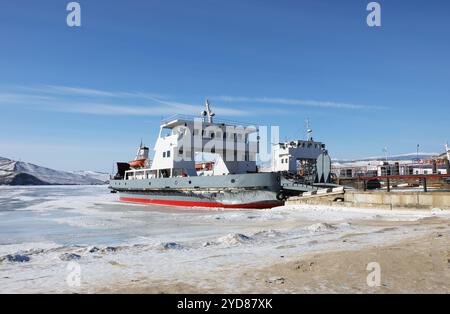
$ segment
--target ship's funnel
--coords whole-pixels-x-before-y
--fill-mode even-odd
[[[141,146],[138,151],[137,153],[136,160],[148,159],[149,153],[149,148],[144,146]]]

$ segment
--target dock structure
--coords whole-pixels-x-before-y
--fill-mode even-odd
[[[346,186],[353,187],[353,188],[366,191],[384,188],[389,192],[399,186],[417,187],[421,187],[424,193],[429,191],[427,190],[431,187],[450,190],[450,174],[430,174],[428,175],[395,175],[373,176],[361,176],[349,178],[338,178],[336,183]]]
[[[398,192],[376,191],[341,190],[335,189],[335,192],[327,190],[320,192],[312,192],[304,193],[298,197],[291,197],[286,201],[286,205],[295,205],[308,204],[317,205],[338,206],[364,208],[383,209],[394,210],[392,209],[427,210],[437,209],[446,210],[450,210],[450,192],[424,192],[418,191]]]

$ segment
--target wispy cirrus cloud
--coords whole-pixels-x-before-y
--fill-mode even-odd
[[[330,101],[307,100],[284,98],[255,97],[228,96],[212,96],[211,99],[219,101],[234,103],[244,103],[276,105],[297,106],[318,107],[323,108],[346,109],[360,110],[369,109],[386,109],[385,107],[377,106],[370,106],[364,105]]]
[[[37,86],[17,86],[10,88],[5,92],[0,91],[0,105],[20,105],[29,109],[71,113],[99,115],[150,116],[160,116],[176,114],[195,114],[199,113],[201,109],[201,105],[197,105],[169,100],[168,97],[153,93],[116,91],[108,91],[96,89],[76,87],[52,85],[41,85]],[[215,113],[226,116],[244,116],[249,114],[247,112],[237,109],[222,107],[214,107]]]
[[[155,93],[130,91],[113,91],[81,87],[54,85],[36,85],[32,86],[17,86],[6,88],[0,88],[0,105],[14,105],[17,109],[18,105],[26,109],[67,113],[113,116],[166,116],[175,114],[198,115],[202,108],[202,104],[192,104],[173,100],[168,96]],[[288,106],[303,106],[353,110],[376,109],[383,109],[383,107],[375,107],[345,103],[326,101],[306,100],[281,98],[223,96],[209,97],[219,103],[227,103],[218,106],[214,105],[213,109],[219,116],[240,117],[255,115],[288,115],[291,111]],[[243,103],[251,105],[251,109],[241,109]],[[240,104],[231,108],[228,103]]]
[[[56,85],[38,85],[36,86],[16,86],[13,88],[26,92],[37,93],[41,94],[54,95],[77,96],[78,97],[90,97],[113,98],[131,98],[152,99],[156,98],[163,99],[167,98],[167,96],[159,94],[153,93],[133,92],[117,91],[110,91],[98,89],[79,87]]]

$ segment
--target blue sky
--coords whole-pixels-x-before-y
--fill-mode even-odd
[[[216,114],[222,118],[281,126],[281,139],[305,138],[304,119],[310,118],[316,139],[326,142],[333,158],[356,158],[383,154],[382,150],[387,144],[390,154],[414,152],[419,142],[422,151],[441,152],[445,141],[449,140],[450,92],[450,3],[446,1],[379,1],[382,7],[382,28],[369,28],[366,23],[368,0],[337,0],[274,1],[256,0],[122,1],[80,0],[82,16],[80,29],[66,26],[66,0],[32,1],[1,1],[0,10],[0,156],[24,160],[62,170],[88,169],[110,171],[114,161],[131,159],[140,140],[152,146],[156,138],[161,117],[174,113],[199,114],[206,97],[211,98]]]

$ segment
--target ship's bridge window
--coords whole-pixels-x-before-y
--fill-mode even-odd
[[[163,158],[167,157],[166,156],[166,152],[163,152]]]
[[[169,159],[170,155],[170,151],[167,151],[166,155]]]

